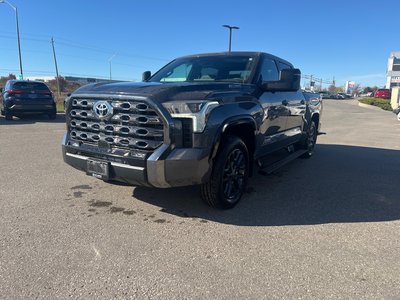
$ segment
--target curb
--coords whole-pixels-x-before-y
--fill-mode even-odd
[[[387,111],[385,110],[384,110],[379,107],[367,104],[366,104],[359,102],[358,101],[358,106],[365,108],[371,109],[374,110],[383,111]]]

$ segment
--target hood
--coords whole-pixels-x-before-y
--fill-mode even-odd
[[[163,102],[169,100],[198,100],[212,98],[228,94],[240,94],[244,93],[248,94],[250,90],[255,89],[250,86],[236,83],[215,82],[192,82],[170,83],[146,82],[116,82],[114,83],[99,83],[87,85],[76,90],[72,96],[87,95],[87,94],[118,95],[127,95],[148,97],[157,102]]]

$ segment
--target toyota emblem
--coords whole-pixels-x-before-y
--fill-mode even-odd
[[[96,115],[99,119],[105,119],[109,117],[113,114],[113,107],[106,101],[98,101],[94,104],[93,109],[93,110]]]

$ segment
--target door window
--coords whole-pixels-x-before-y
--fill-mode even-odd
[[[263,61],[261,71],[261,81],[275,81],[279,80],[279,75],[275,61],[271,59],[265,58]]]

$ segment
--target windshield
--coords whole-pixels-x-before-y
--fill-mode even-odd
[[[248,83],[255,62],[255,58],[251,56],[206,56],[202,57],[188,57],[176,60],[163,68],[152,77],[149,81],[152,82],[181,82],[224,81],[233,82]]]
[[[48,87],[43,83],[33,82],[15,82],[12,87],[12,89],[17,90],[27,90],[31,91],[31,90],[35,91],[36,90],[45,91],[49,91]]]

